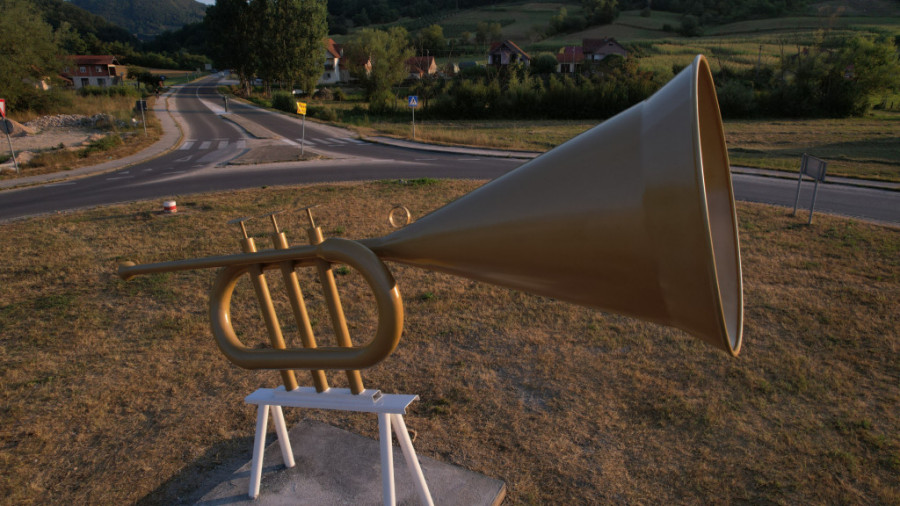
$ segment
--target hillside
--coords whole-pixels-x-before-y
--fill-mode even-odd
[[[152,38],[166,30],[176,30],[187,24],[200,22],[204,18],[206,6],[194,0],[69,0],[75,5],[104,18],[108,21],[125,28],[139,38],[144,40]]]
[[[130,43],[134,42],[134,37],[129,30],[116,25],[99,16],[85,10],[73,4],[63,0],[33,0],[38,11],[42,13],[45,21],[56,31],[63,22],[68,23],[71,28],[82,36],[92,35],[102,42],[125,42]]]

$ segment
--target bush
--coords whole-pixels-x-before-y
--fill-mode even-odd
[[[93,153],[105,151],[112,149],[123,144],[123,139],[118,135],[114,134],[112,135],[108,135],[100,139],[91,142],[83,149],[78,153],[82,157],[86,157]]]
[[[297,108],[295,98],[289,93],[280,91],[273,94],[271,104],[272,108],[287,112],[295,112]]]
[[[338,115],[335,110],[329,107],[308,107],[308,115],[315,118],[320,119],[324,121],[334,122],[338,121]]]
[[[338,88],[334,90],[333,96],[333,100],[338,101],[345,101],[347,97],[345,93],[342,88]]]
[[[333,100],[334,94],[330,88],[325,87],[315,92],[314,97],[323,100],[329,100],[327,101]]]
[[[724,81],[721,86],[717,87],[718,100],[723,117],[732,118],[740,118],[752,116],[758,112],[758,106],[753,89],[747,84],[735,79]]]

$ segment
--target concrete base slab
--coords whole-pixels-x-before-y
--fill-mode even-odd
[[[285,469],[277,440],[266,448],[259,496],[255,501],[248,497],[250,461],[238,469],[230,477],[200,499],[198,505],[250,504],[261,505],[327,505],[338,504],[371,505],[383,504],[379,446],[378,442],[320,422],[304,420],[289,431],[296,464],[293,468]],[[506,489],[504,482],[419,455],[419,461],[436,505],[499,505],[505,497]],[[397,504],[420,504],[400,448],[395,443],[393,451]]]

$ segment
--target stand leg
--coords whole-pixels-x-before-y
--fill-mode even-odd
[[[380,445],[381,447],[381,468],[383,487],[383,504],[386,506],[394,506],[396,502],[394,483],[393,458],[392,450],[391,429],[391,419],[389,414],[378,413]]]
[[[288,468],[294,467],[295,463],[289,438],[281,406],[277,405],[271,405],[273,420],[281,450],[285,465]]]
[[[394,431],[397,435],[399,443],[422,504],[429,506],[434,506],[427,483],[425,479],[407,430],[403,417],[399,414],[391,414]]]
[[[255,499],[259,494],[266,431],[268,416],[269,406],[260,404],[258,410],[257,423],[254,444],[249,485],[249,497]]]

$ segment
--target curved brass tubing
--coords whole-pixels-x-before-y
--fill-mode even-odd
[[[224,267],[217,277],[210,295],[210,318],[213,334],[221,351],[236,365],[249,369],[337,369],[350,370],[371,367],[391,354],[399,343],[403,325],[403,308],[399,290],[393,277],[379,258],[370,250],[358,242],[336,238],[330,238],[318,245],[298,248],[140,265],[129,262],[120,265],[119,274],[124,280],[142,274],[216,267]],[[378,323],[375,337],[367,344],[350,348],[334,347],[272,349],[252,349],[243,344],[235,334],[231,317],[231,297],[238,279],[254,265],[259,265],[263,270],[281,268],[280,262],[293,261],[295,266],[312,265],[318,259],[333,263],[344,263],[358,270],[373,290],[378,312]]]

